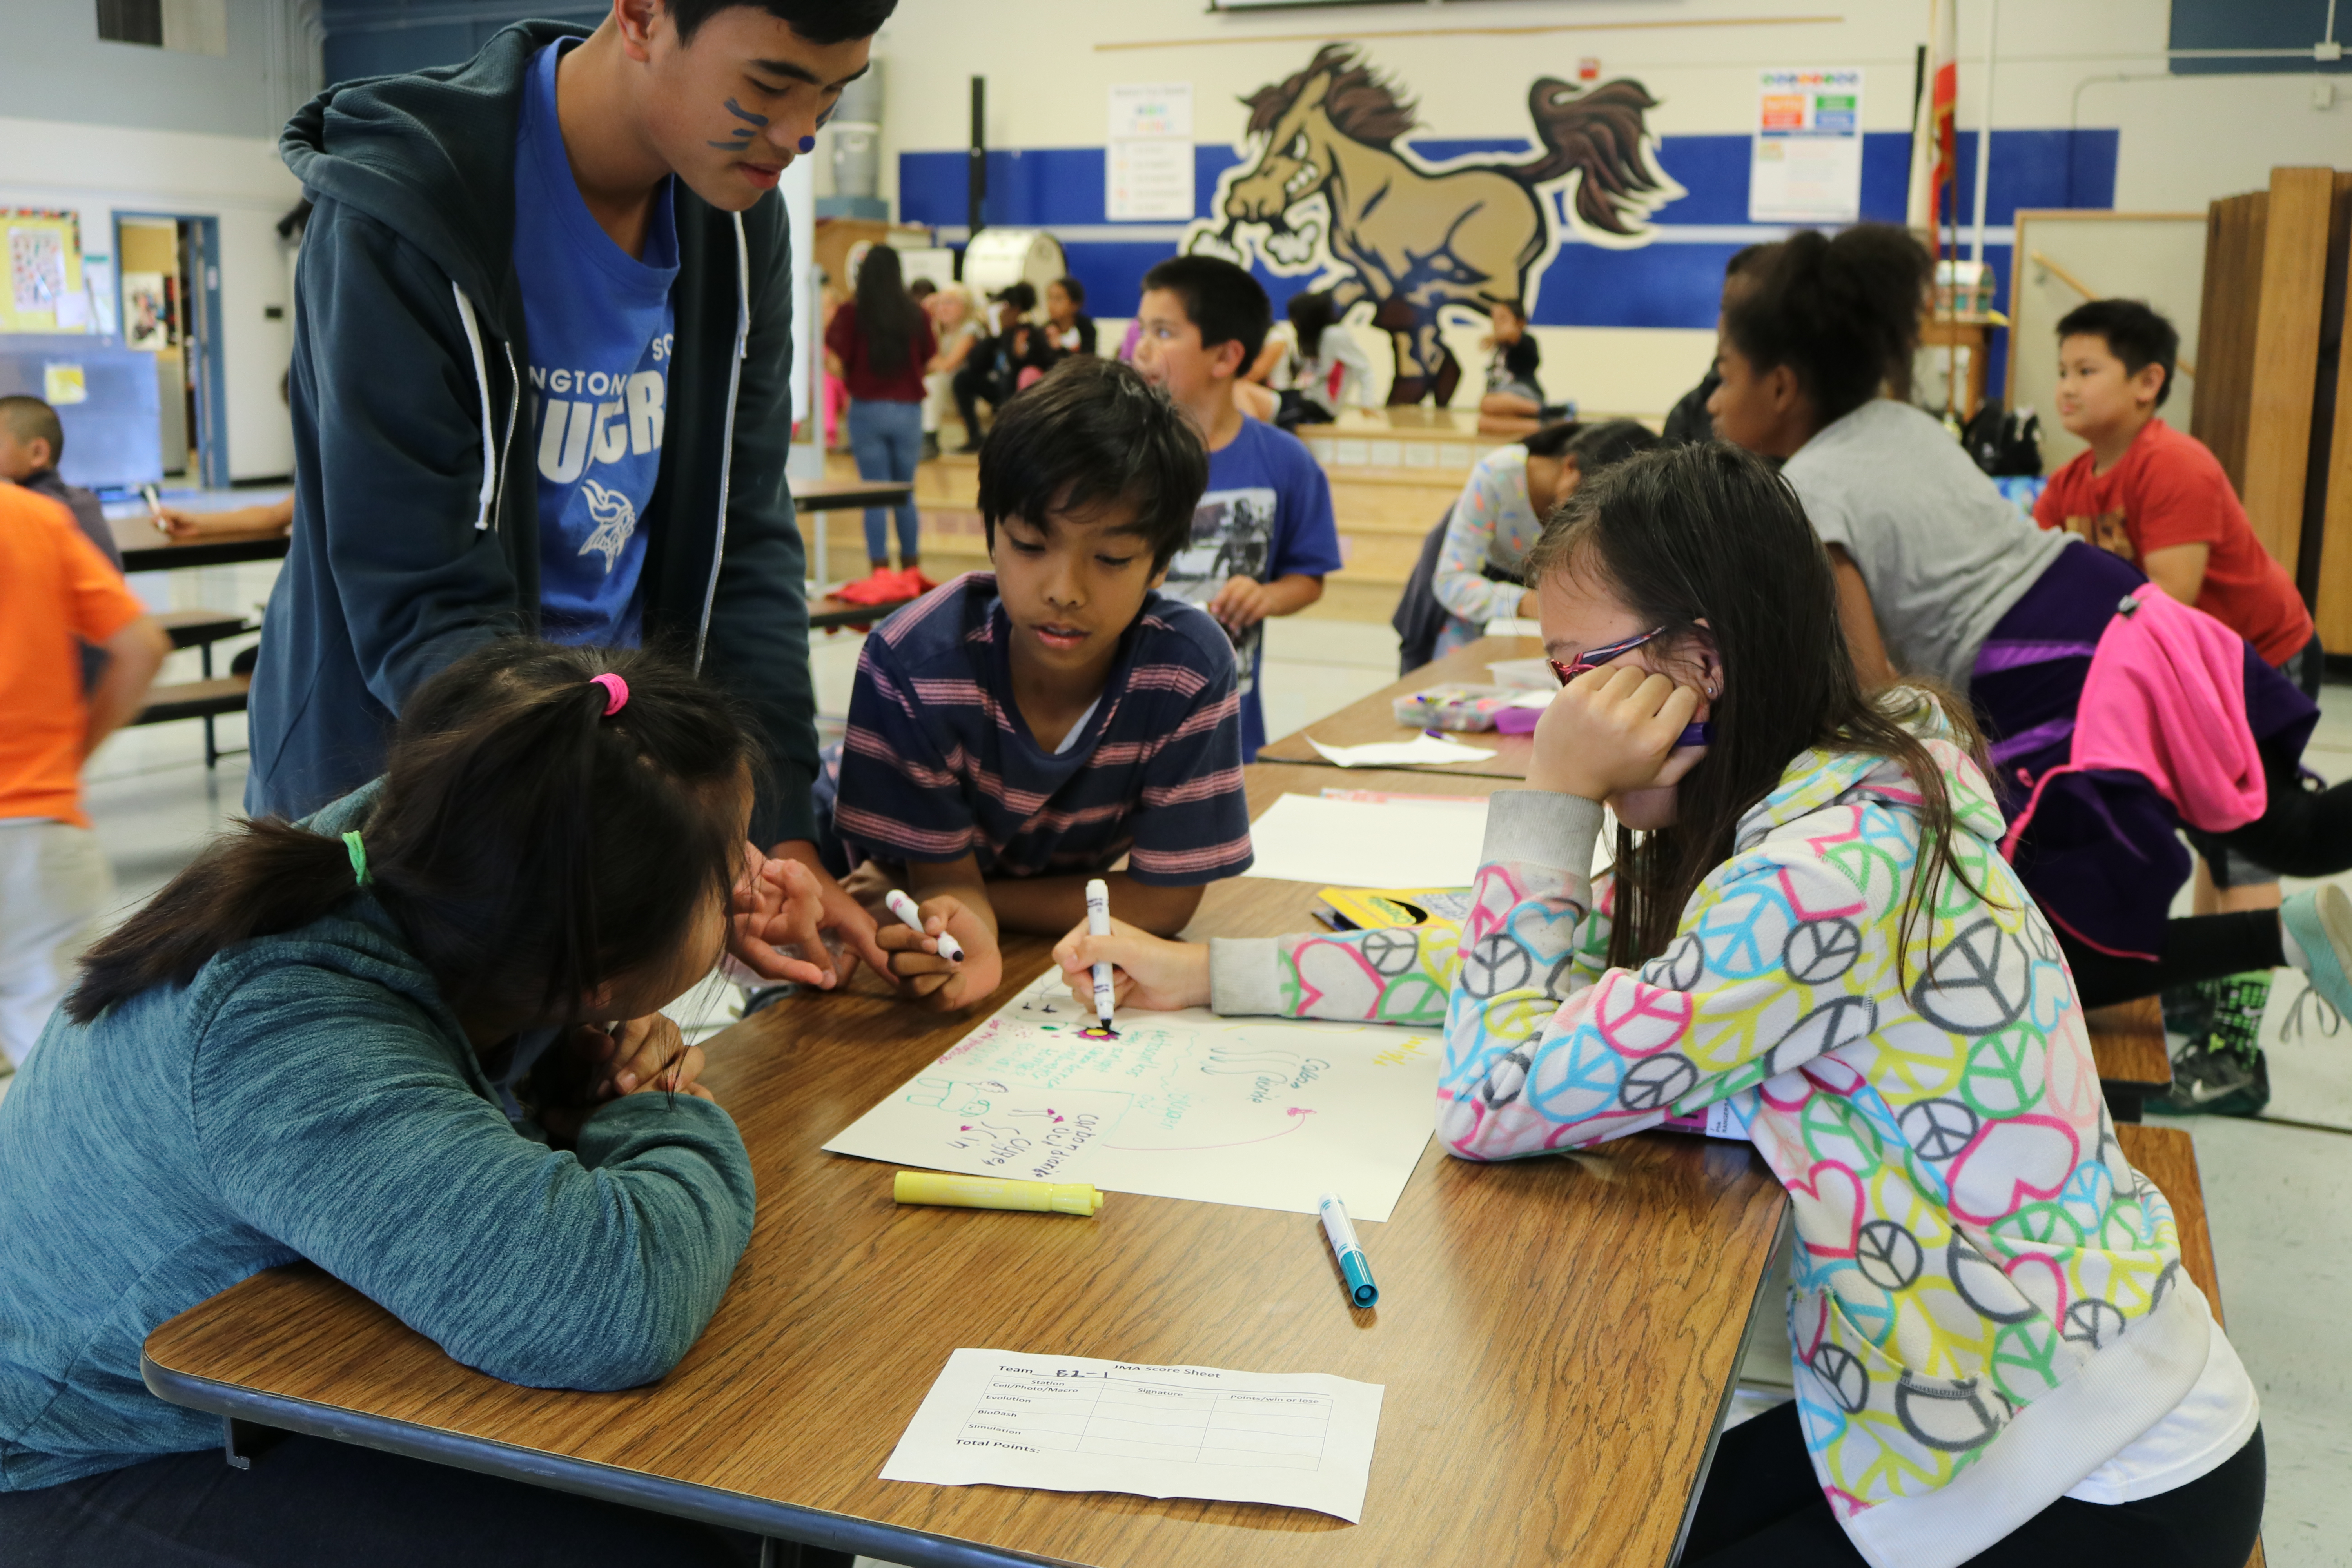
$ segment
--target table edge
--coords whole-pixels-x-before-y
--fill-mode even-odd
[[[155,1362],[142,1345],[140,1373],[149,1391],[167,1403],[236,1419],[735,1530],[889,1561],[913,1568],[1077,1568],[1066,1560],[1043,1556],[658,1477],[638,1471],[284,1395],[265,1394],[173,1370]]]
[[[1670,1565],[1680,1563],[1723,1436],[1732,1401],[1740,1387],[1740,1369],[1745,1365],[1760,1321],[1769,1321],[1765,1300],[1775,1260],[1793,1232],[1793,1202],[1783,1186],[1780,1214],[1761,1273],[1756,1284],[1730,1374],[1720,1394],[1710,1434],[1704,1447],[1685,1508],[1683,1519],[1665,1563]]]
[[[251,539],[200,542],[194,543],[143,545],[123,551],[125,573],[184,569],[284,559],[289,552],[290,541],[281,534]]]

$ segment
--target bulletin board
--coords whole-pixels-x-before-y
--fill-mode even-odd
[[[0,331],[49,333],[90,331],[91,324],[89,297],[84,285],[79,217],[75,212],[41,209],[10,209],[0,215],[0,234],[5,234],[8,286],[0,295]]]
[[[2174,429],[2189,430],[2196,390],[2194,366],[2202,300],[2207,215],[2021,209],[2016,213],[2009,314],[2011,321],[2005,404],[2011,409],[2030,408],[2039,414],[2044,473],[2053,472],[2085,446],[2063,430],[2055,408],[2056,322],[2088,297],[2134,299],[2147,302],[2168,319],[2179,332],[2184,358],[2160,414]]]

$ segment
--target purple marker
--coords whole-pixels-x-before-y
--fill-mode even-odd
[[[1697,721],[1687,726],[1678,739],[1676,744],[1677,748],[1707,745],[1711,738],[1711,724],[1707,721]]]

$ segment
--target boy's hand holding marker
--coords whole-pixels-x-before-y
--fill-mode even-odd
[[[1604,666],[1585,671],[1565,686],[1546,709],[1534,731],[1534,755],[1528,777],[1528,787],[1601,801],[1673,788],[1706,755],[1706,746],[1676,744],[1698,710],[1700,691],[1634,666]]]
[[[882,923],[877,939],[890,958],[890,974],[903,993],[933,1010],[952,1011],[982,1000],[996,989],[1002,979],[1002,959],[993,928],[958,898],[941,893],[918,903],[902,891],[892,889],[884,901],[894,920]]]

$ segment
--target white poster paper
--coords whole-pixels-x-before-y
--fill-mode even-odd
[[[1139,83],[1109,86],[1105,167],[1105,213],[1108,221],[1187,221],[1195,216],[1196,188],[1192,142],[1193,100],[1191,82]]]
[[[956,1349],[880,1472],[882,1479],[946,1485],[976,1484],[1253,1502],[1309,1509],[1357,1523],[1361,1518],[1384,1387],[1320,1373],[1255,1373],[1197,1366],[1128,1363],[1094,1358],[1033,1355],[981,1349]]]
[[[1368,802],[1286,794],[1252,825],[1253,863],[1247,877],[1364,888],[1469,887],[1475,879],[1484,845],[1487,803],[1484,797],[1467,797],[1460,802],[1416,801]]]
[[[1851,223],[1860,219],[1863,140],[1861,127],[1863,73],[1859,68],[1766,68],[1759,73],[1759,118],[1752,146],[1748,218],[1753,222]]]
[[[1433,1132],[1442,1038],[1437,1029],[1215,1016],[1204,1010],[1119,1013],[1112,1036],[1076,1002],[1056,968],[824,1146],[827,1151],[907,1166],[1028,1180],[1089,1184],[1112,1191],[1313,1214],[1323,1193],[1337,1192],[1357,1220],[1386,1221]]]
[[[1486,760],[1496,754],[1494,751],[1423,734],[1402,742],[1374,742],[1348,746],[1331,746],[1308,736],[1309,744],[1328,761],[1343,767],[1429,764],[1435,765]]]

